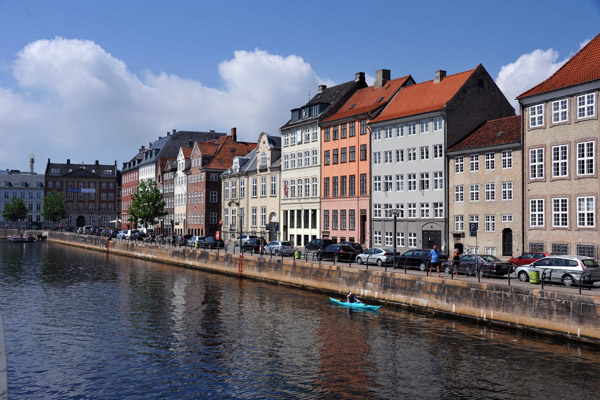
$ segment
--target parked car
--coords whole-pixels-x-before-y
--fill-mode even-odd
[[[431,250],[425,249],[414,249],[407,251],[401,255],[396,255],[396,268],[404,268],[405,266],[408,268],[417,268],[422,271],[425,271],[429,265],[430,259],[430,254]],[[440,263],[448,259],[447,255],[441,252],[440,252],[439,257]]]
[[[199,243],[199,247],[202,248],[206,248],[210,249],[217,248],[222,248],[225,246],[224,241],[220,239],[218,241],[216,238],[212,237],[207,237],[200,241]]]
[[[135,240],[139,237],[140,231],[137,229],[130,229],[126,231],[125,235],[125,239],[131,240]]]
[[[357,255],[356,258],[356,262],[359,264],[376,264],[381,267],[384,264],[388,264],[393,262],[393,252],[380,248],[372,248]]]
[[[365,250],[363,248],[359,243],[351,242],[340,242],[337,244],[349,245],[353,247],[358,253],[364,253]]]
[[[509,274],[513,271],[515,266],[512,263],[503,261],[496,256],[484,254],[466,254],[460,257],[460,261],[455,270],[460,274],[476,276],[479,271],[480,276],[501,276]],[[452,261],[447,261],[442,264],[442,266],[446,274],[450,274],[452,270]]]
[[[263,238],[251,238],[244,244],[243,245],[243,249],[242,247],[243,252],[249,251],[250,252],[256,252],[254,253],[264,252],[264,247],[266,243],[265,239]]]
[[[273,254],[277,256],[281,255],[286,256],[286,255],[293,256],[295,252],[295,249],[292,243],[288,241],[272,241],[265,246],[265,254]]]
[[[205,238],[204,236],[192,236],[191,238],[187,240],[187,245],[191,247],[196,247],[196,243],[200,244]]]
[[[580,282],[580,279],[583,273],[582,284],[591,284],[600,281],[600,265],[593,258],[582,256],[565,255],[563,256],[549,256],[538,260],[528,265],[523,265],[518,267],[515,272],[520,281],[524,282],[529,281],[531,271],[538,271],[540,279],[544,278],[544,281],[562,283],[566,286],[571,286]]]
[[[121,239],[127,238],[126,237],[126,231],[119,231],[116,236],[116,238]]]
[[[241,237],[242,242],[242,246],[247,243],[250,239],[258,238],[258,237],[254,235],[242,234]],[[234,246],[239,246],[239,243],[240,239],[238,236],[237,240],[234,241]]]
[[[309,242],[309,243],[305,245],[305,251],[307,252],[311,251],[315,252],[324,249],[328,246],[334,243],[329,239],[314,239]]]
[[[529,252],[521,255],[521,256],[510,259],[509,261],[517,266],[530,264],[549,255],[548,253],[538,252]]]
[[[330,244],[325,248],[317,252],[317,258],[320,260],[332,260],[336,262],[339,261],[354,261],[357,255],[357,251],[353,247],[349,245],[335,244]]]
[[[178,235],[176,239],[176,244],[181,247],[182,246],[188,246],[188,240],[190,240],[191,239],[193,235],[187,234],[185,235]]]

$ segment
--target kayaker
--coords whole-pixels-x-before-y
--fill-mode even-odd
[[[348,295],[347,296],[347,302],[350,303],[360,302],[354,294],[350,291]]]

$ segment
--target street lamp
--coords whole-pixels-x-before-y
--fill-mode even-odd
[[[242,244],[242,239],[243,217],[244,211],[243,213],[243,208],[239,208],[240,226],[240,232],[239,236],[240,244],[240,253],[243,253]],[[239,206],[239,203],[238,204]]]
[[[397,226],[396,222],[397,220],[397,216],[401,209],[397,208],[392,208],[391,211],[393,215],[393,264],[393,268],[396,269],[396,256],[397,236]]]

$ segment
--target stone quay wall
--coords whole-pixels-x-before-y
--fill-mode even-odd
[[[240,268],[240,256],[194,249],[151,245],[120,240],[108,240],[102,237],[56,232],[46,232],[49,241],[105,252],[198,269],[316,290],[332,294],[346,294],[350,289],[363,299],[384,303],[394,304],[416,309],[468,318],[491,324],[496,324],[552,334],[580,340],[600,342],[600,297],[540,289],[534,286],[527,288],[502,284],[472,282],[435,277],[420,276],[340,265],[335,266],[297,260],[244,255]]]

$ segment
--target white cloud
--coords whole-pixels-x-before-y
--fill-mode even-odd
[[[329,81],[319,78],[306,61],[295,55],[284,57],[256,49],[252,51],[236,51],[232,59],[222,62],[218,67],[225,89],[207,87],[198,81],[183,78],[164,72],[157,74],[147,71],[138,75],[128,70],[124,61],[115,58],[92,41],[57,38],[50,40],[39,40],[24,47],[13,64],[13,73],[18,85],[11,90],[0,86],[0,152],[1,168],[28,168],[28,153],[35,152],[37,161],[36,172],[43,172],[47,157],[60,163],[69,158],[77,161],[111,163],[118,159],[119,165],[134,155],[139,147],[174,128],[180,130],[214,130],[226,132],[236,125],[241,140],[254,141],[262,130],[277,135],[278,128],[287,121],[290,109],[306,102],[309,91],[314,94],[318,84]]]
[[[545,50],[537,49],[530,53],[521,55],[515,62],[502,66],[496,79],[496,83],[514,107],[518,113],[519,111],[518,101],[514,99],[522,93],[538,84],[546,79],[550,76],[564,64],[567,60],[558,61],[559,53],[552,49]]]

